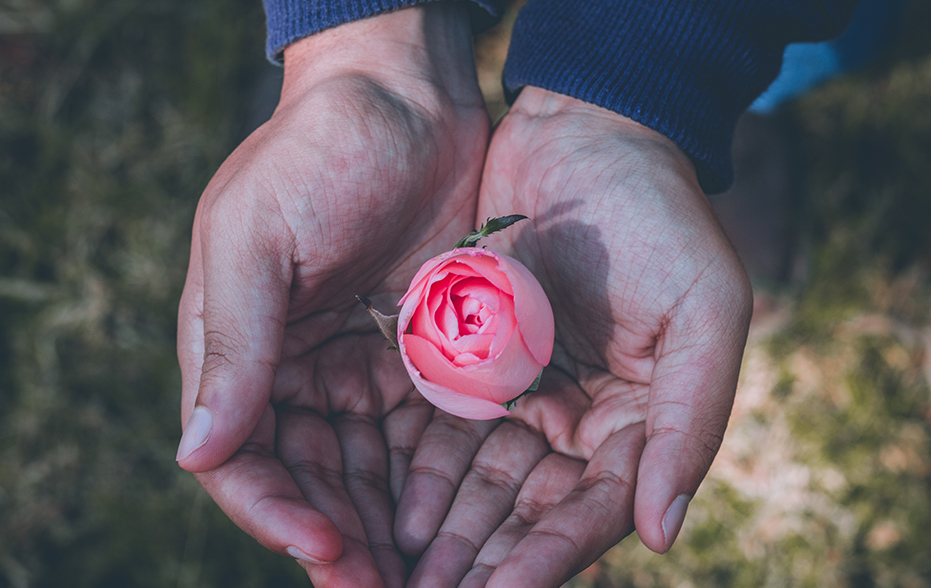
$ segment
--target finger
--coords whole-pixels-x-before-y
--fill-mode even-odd
[[[723,298],[715,305],[707,299],[683,304],[658,345],[659,355],[650,387],[646,424],[647,442],[641,463],[635,505],[635,522],[641,541],[654,552],[663,553],[669,550],[683,523],[688,504],[709,469],[722,441],[732,406],[749,320],[749,293],[743,301],[740,294],[721,287],[717,289]]]
[[[300,406],[325,414],[345,412],[370,415],[374,418],[384,415],[381,426],[388,448],[390,480],[393,501],[397,504],[415,450],[423,432],[433,416],[434,407],[415,392],[398,353],[387,349],[387,343],[381,333],[369,336],[342,337],[304,355],[283,359],[276,373],[271,402]],[[359,390],[369,390],[365,395]]]
[[[388,448],[389,460],[389,476],[392,499],[396,505],[399,501],[416,448],[424,432],[434,415],[434,407],[416,393],[386,416],[382,422],[382,428]]]
[[[362,521],[344,485],[341,452],[336,434],[331,426],[320,416],[309,411],[291,409],[278,411],[277,452],[279,458],[296,483],[307,502],[331,520],[342,534],[343,550],[339,559],[326,565],[304,565],[312,581],[317,585],[340,587],[372,586],[377,587],[384,585],[368,546],[368,542]]]
[[[612,434],[594,453],[578,484],[560,503],[550,509],[505,558],[490,577],[487,584],[488,588],[541,588],[561,586],[566,580],[588,566],[633,529],[632,510],[637,467],[644,444],[643,424],[636,424]]]
[[[484,544],[476,558],[472,568],[459,584],[459,588],[481,588],[485,586],[488,579],[506,557],[542,517],[546,513],[566,497],[579,481],[585,468],[584,462],[551,452],[534,469],[524,483],[517,497],[512,513]]]
[[[179,306],[177,344],[178,357],[182,376],[182,396],[181,411],[182,425],[187,423],[195,404],[204,359],[203,298],[203,268],[199,232],[196,221],[192,237],[191,255],[185,283]]]
[[[472,566],[474,559],[487,539],[511,512],[521,486],[534,467],[550,450],[542,435],[521,425],[505,422],[492,432],[481,448],[462,483],[447,517],[434,540],[430,544],[411,576],[409,587],[437,587],[456,586]]]
[[[532,428],[543,432],[554,451],[579,458],[588,459],[601,439],[591,435],[579,436],[580,423],[592,412],[592,400],[567,373],[551,365],[544,370],[538,390],[518,400],[515,407],[511,410],[512,416],[526,423]],[[559,351],[558,344],[554,354]]]
[[[280,358],[291,284],[291,258],[277,242],[281,237],[265,235],[288,235],[285,228],[276,232],[242,225],[255,221],[230,222],[243,216],[241,211],[229,211],[215,205],[210,211],[203,211],[201,228],[210,227],[211,238],[202,231],[200,236],[203,271],[203,327],[204,357],[195,407],[185,426],[177,457],[181,466],[191,471],[204,471],[217,467],[232,455],[250,435],[269,401],[275,370]]]
[[[395,538],[398,546],[405,555],[412,557],[420,556],[435,536],[449,509],[460,483],[468,470],[475,455],[485,439],[501,421],[471,421],[452,416],[441,411],[437,411],[434,419],[425,430],[414,456],[397,507],[395,525]]]
[[[254,433],[242,450],[216,469],[196,475],[202,486],[233,522],[267,548],[279,554],[294,557],[298,553],[305,559],[319,563],[333,562],[340,557],[343,545],[341,533],[330,519],[309,504],[289,473],[272,452],[275,426],[275,414],[269,405]]]
[[[388,456],[385,442],[380,431],[370,417],[346,414],[332,420],[342,455],[343,483],[361,520],[367,540],[368,547],[378,569],[388,588],[402,588],[407,576],[407,565],[395,546],[393,536],[394,505],[389,493],[388,480]]]

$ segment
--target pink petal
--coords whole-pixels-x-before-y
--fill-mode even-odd
[[[435,406],[449,413],[459,417],[477,420],[487,420],[506,416],[511,414],[499,404],[490,401],[461,394],[435,383],[426,380],[412,363],[407,352],[408,343],[417,337],[409,335],[403,335],[399,340],[403,362],[417,390],[430,402]]]
[[[459,352],[444,334],[437,328],[432,319],[428,305],[425,303],[419,305],[415,308],[413,316],[411,320],[411,331],[419,336],[423,337],[442,350],[448,357],[453,357]],[[399,323],[399,334],[401,331]]]
[[[437,256],[425,262],[417,272],[412,280],[407,292],[399,301],[398,306],[402,306],[412,297],[419,298],[420,293],[426,285],[426,280],[431,273],[448,259],[455,256],[456,250],[452,250]],[[414,294],[415,290],[417,293],[416,297]]]
[[[449,295],[448,282],[444,280],[443,282],[431,285],[431,289],[428,295],[428,305],[435,327],[445,338],[451,341],[460,335],[459,322],[459,318],[455,308]]]
[[[530,352],[540,365],[548,364],[552,354],[555,330],[552,308],[542,287],[530,271],[518,261],[506,255],[498,254],[500,260],[499,267],[508,278],[514,291],[514,301],[517,326]]]
[[[480,278],[481,274],[472,268],[466,263],[462,262],[462,258],[456,258],[448,261],[437,270],[437,275],[439,276],[443,274],[455,275],[463,278]]]
[[[448,357],[453,357],[457,352],[451,345],[449,339],[438,326],[435,321],[436,308],[442,303],[442,287],[437,295],[431,289],[436,285],[428,281],[427,290],[421,293],[421,298],[412,299],[416,304],[411,321],[411,331],[429,340],[437,346],[443,348]]]
[[[474,248],[466,248],[453,251],[466,252],[466,255],[457,260],[459,263],[466,264],[475,271],[490,282],[495,287],[508,294],[513,295],[513,291],[507,275],[499,268],[499,254],[486,249]]]
[[[529,352],[519,334],[515,331],[499,355],[476,364],[460,368],[464,376],[468,378],[474,390],[483,392],[481,396],[498,403],[509,401],[525,391],[534,382],[542,367]]]
[[[453,345],[460,354],[465,353],[470,353],[482,359],[488,358],[490,349],[494,339],[494,335],[488,334],[475,334],[473,335],[465,335],[456,340]]]
[[[466,352],[460,354],[453,359],[454,365],[460,367],[477,363],[483,360],[472,353]]]
[[[499,305],[499,298],[502,291],[487,280],[480,278],[469,278],[457,282],[450,289],[451,294],[455,296],[466,296],[473,299],[489,308],[492,312],[497,312]]]
[[[502,295],[500,303],[499,311],[495,316],[496,326],[493,340],[489,346],[488,357],[492,359],[500,355],[515,333],[516,323],[516,319],[514,315],[514,308],[512,296]]]
[[[398,306],[403,306],[410,298],[419,296],[431,274],[451,259],[472,269],[468,271],[458,268],[458,272],[462,275],[481,275],[509,294],[513,293],[505,275],[497,267],[498,254],[488,250],[474,247],[456,249],[442,253],[424,263],[413,278],[407,292],[399,301]]]
[[[488,359],[472,365],[457,367],[425,339],[405,333],[404,337],[406,352],[413,365],[417,366],[423,378],[431,382],[465,395],[486,399],[499,404],[514,398],[526,390],[534,381],[542,366],[536,363],[534,359],[529,353],[520,337],[513,336],[500,355],[494,359]]]

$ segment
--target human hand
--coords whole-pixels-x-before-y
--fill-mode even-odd
[[[178,352],[183,376],[182,422],[186,424],[178,455],[181,467],[196,473],[200,483],[232,520],[270,550],[300,560],[315,584],[330,586],[402,586],[408,570],[392,539],[393,513],[413,448],[434,410],[415,393],[398,355],[393,353],[353,295],[365,294],[384,307],[397,303],[421,262],[450,247],[473,226],[481,170],[488,137],[488,119],[475,77],[467,7],[453,3],[431,3],[347,24],[297,42],[286,49],[282,97],[274,115],[229,157],[206,188],[195,218],[190,265],[179,312]]]
[[[442,453],[427,444],[437,423],[430,425],[414,457],[397,512],[396,536],[403,551],[416,556],[428,545],[409,582],[409,587],[555,587],[586,567],[635,528],[644,544],[655,552],[666,553],[678,533],[688,505],[718,450],[730,412],[751,311],[751,292],[745,273],[715,220],[688,159],[670,140],[621,116],[574,99],[527,86],[493,136],[482,181],[478,218],[524,213],[536,227],[501,234],[498,249],[520,259],[541,282],[552,303],[556,322],[556,348],[538,391],[520,399],[510,418],[487,437],[470,468],[445,465],[470,462],[471,456],[449,444]],[[442,496],[442,500],[419,504],[423,496]]]

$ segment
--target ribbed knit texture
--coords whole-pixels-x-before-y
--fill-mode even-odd
[[[702,188],[709,193],[723,191],[732,184],[731,141],[738,117],[778,74],[784,47],[791,42],[823,40],[839,34],[856,4],[853,0],[533,0],[519,12],[504,72],[505,90],[511,100],[527,84],[583,100],[622,114],[670,138],[694,161]]]
[[[264,0],[267,22],[268,36],[266,50],[269,59],[275,62],[281,63],[284,48],[295,41],[326,29],[411,5],[424,3],[431,0]],[[469,0],[472,7],[472,18],[474,28],[479,31],[491,26],[501,17],[501,0]]]

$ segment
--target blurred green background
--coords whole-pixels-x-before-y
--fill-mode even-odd
[[[299,566],[264,550],[230,523],[174,461],[179,425],[179,376],[174,349],[176,307],[184,277],[194,206],[213,171],[268,110],[267,91],[276,78],[264,61],[264,18],[259,0],[5,0],[0,12],[0,586],[307,586]],[[656,586],[931,586],[931,52],[931,7],[914,0],[893,51],[865,71],[834,81],[796,103],[784,115],[806,164],[800,275],[788,285],[761,293],[735,410],[721,453],[692,507],[681,537],[670,556],[651,555],[632,536],[572,582],[575,587]],[[498,80],[514,9],[501,26],[478,38],[479,76],[493,113],[503,108]]]

